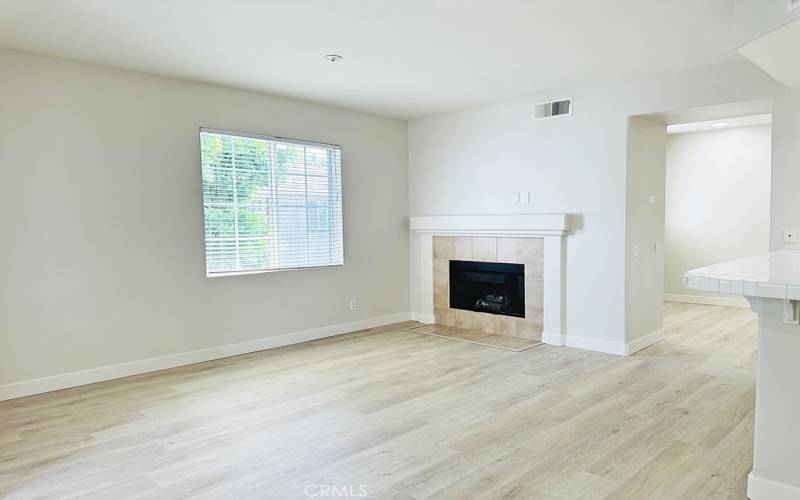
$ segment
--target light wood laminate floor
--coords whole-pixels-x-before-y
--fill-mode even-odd
[[[0,403],[0,498],[264,498],[287,499],[349,493],[358,498],[469,498],[638,499],[745,498],[745,480],[751,466],[757,317],[747,309],[667,303],[665,321],[667,340],[627,358],[547,345],[517,353],[405,331],[403,324],[389,331],[360,333]]]

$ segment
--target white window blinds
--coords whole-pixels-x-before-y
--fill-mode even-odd
[[[338,265],[343,265],[343,237],[340,146],[205,129],[200,130],[205,231],[206,270],[208,276],[236,273]]]

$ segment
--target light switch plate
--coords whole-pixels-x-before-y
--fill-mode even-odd
[[[639,255],[639,245],[634,245],[633,248],[633,257],[638,257]]]
[[[512,195],[512,202],[516,204],[520,203],[520,192],[513,192]]]
[[[651,204],[655,204],[656,202],[656,196],[654,195],[650,195],[648,198],[648,203]]]
[[[529,203],[530,201],[530,192],[523,192],[521,193],[520,194],[520,202],[523,203]]]

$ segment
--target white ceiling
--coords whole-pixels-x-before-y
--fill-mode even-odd
[[[266,92],[401,118],[409,118],[570,87],[625,78],[642,77],[736,60],[740,57],[731,47],[733,0],[219,0],[0,0],[0,46],[154,73]],[[321,56],[333,52],[345,56],[341,63],[326,63]]]

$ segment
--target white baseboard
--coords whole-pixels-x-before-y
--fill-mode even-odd
[[[672,302],[689,303],[708,305],[713,305],[733,307],[737,307],[750,308],[750,305],[744,297],[736,296],[706,296],[696,295],[674,294],[664,294],[664,301]]]
[[[563,335],[544,332],[542,334],[542,341],[547,344],[558,346],[565,346],[618,355],[630,355],[664,339],[664,331],[662,329],[626,343],[617,342],[578,336],[570,334]]]
[[[747,490],[747,495],[750,500],[800,500],[800,487],[786,484],[757,476],[752,470],[748,475]]]
[[[565,337],[565,346],[589,350],[599,352],[620,355],[626,355],[625,343],[604,340],[567,334]]]
[[[434,314],[428,314],[424,313],[412,312],[411,315],[411,320],[421,322],[419,323],[431,324],[435,323],[435,318]]]
[[[323,338],[404,321],[411,319],[411,313],[399,313],[350,322],[243,342],[124,363],[13,383],[0,386],[0,401],[62,389],[149,372],[264,350]]]
[[[566,335],[557,333],[542,332],[541,337],[542,342],[550,345],[559,346],[566,346]]]
[[[661,341],[666,337],[663,328],[626,343],[625,354],[630,355]]]

